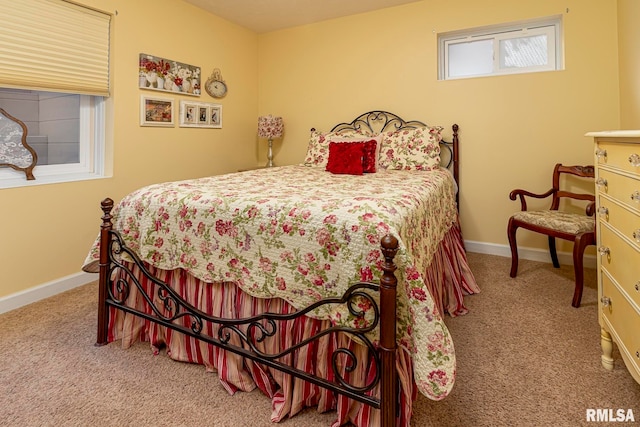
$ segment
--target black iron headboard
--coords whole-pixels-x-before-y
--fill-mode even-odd
[[[368,112],[360,115],[350,122],[337,124],[330,131],[335,132],[346,130],[355,130],[364,133],[370,133],[376,135],[385,132],[406,129],[413,129],[429,125],[417,120],[406,121],[397,115],[386,111],[378,110]],[[441,141],[441,165],[452,171],[455,180],[459,185],[458,154],[458,134],[459,126],[455,123],[452,127],[453,133],[451,141]]]

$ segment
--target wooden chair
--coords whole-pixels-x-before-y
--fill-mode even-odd
[[[560,189],[561,175],[566,174],[594,180],[594,166],[565,166],[556,163],[553,174],[553,187],[544,194],[536,194],[520,189],[513,190],[509,196],[512,201],[519,197],[521,204],[521,211],[516,213],[509,219],[507,232],[512,256],[510,276],[516,277],[518,266],[518,256],[516,240],[516,232],[519,227],[548,236],[549,250],[554,267],[559,269],[559,264],[556,251],[555,239],[559,238],[574,242],[573,251],[573,260],[575,276],[575,288],[572,305],[579,308],[583,289],[583,258],[585,249],[589,245],[595,245],[596,240],[595,223],[595,196],[592,194],[576,193]],[[576,199],[589,201],[586,210],[586,215],[563,212],[558,210],[562,198]],[[551,205],[548,210],[528,211],[525,196],[540,199],[552,196]]]

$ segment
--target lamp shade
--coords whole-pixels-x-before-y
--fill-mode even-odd
[[[271,115],[261,116],[258,119],[258,136],[262,138],[266,138],[270,139],[282,137],[283,133],[283,122],[282,117],[275,117]]]

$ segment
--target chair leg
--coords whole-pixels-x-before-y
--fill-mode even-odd
[[[559,268],[560,266],[557,255],[555,238],[552,236],[548,236],[549,248],[550,253],[553,265],[555,268]]]
[[[585,250],[588,243],[585,235],[578,235],[575,240],[573,250],[573,259],[575,279],[575,289],[572,304],[572,306],[577,308],[580,307],[581,299],[583,291],[584,274],[583,265],[583,259]]]
[[[510,273],[510,277],[514,278],[516,276],[518,268],[518,255],[516,239],[516,233],[518,226],[514,222],[513,218],[510,218],[508,225],[508,238],[511,251],[511,256],[512,260]]]

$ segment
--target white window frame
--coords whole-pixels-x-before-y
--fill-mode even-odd
[[[10,188],[95,179],[104,177],[105,143],[105,133],[106,129],[105,122],[105,98],[97,96],[80,95],[79,161],[75,163],[50,165],[38,165],[33,169],[36,180],[26,180],[24,172],[15,170],[9,167],[0,167],[0,188]]]
[[[552,17],[493,26],[476,28],[438,34],[439,65],[438,76],[439,80],[449,80],[491,76],[538,72],[559,70],[563,69],[562,34],[562,15]],[[470,74],[462,76],[449,76],[449,47],[455,44],[478,41],[482,40],[493,40],[493,70],[489,73]],[[535,35],[547,35],[547,65],[500,68],[499,47],[500,41]]]

